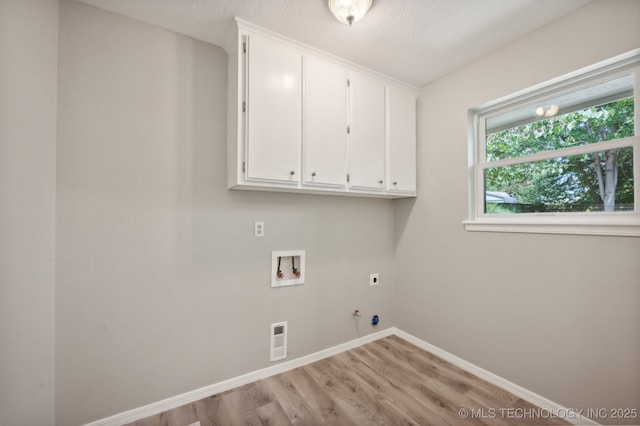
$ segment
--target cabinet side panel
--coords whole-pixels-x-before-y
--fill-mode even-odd
[[[227,91],[227,180],[228,188],[232,188],[241,183],[242,176],[240,167],[243,157],[242,149],[243,144],[240,128],[243,124],[243,120],[239,113],[239,106],[243,97],[241,75],[245,73],[240,66],[240,59],[238,44],[242,42],[236,36],[235,48],[229,52],[227,71],[228,84]]]

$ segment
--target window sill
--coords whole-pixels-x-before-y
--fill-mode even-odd
[[[558,217],[554,215],[543,214],[517,218],[502,216],[486,217],[463,221],[464,226],[467,231],[494,232],[551,234],[582,235],[621,236],[634,237],[640,237],[640,218],[636,215],[626,215],[613,218],[593,217]]]

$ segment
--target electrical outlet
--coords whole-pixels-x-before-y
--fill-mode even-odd
[[[254,222],[254,236],[257,237],[263,237],[264,235],[264,222]]]
[[[375,274],[370,274],[369,281],[369,285],[371,286],[375,286],[379,284],[379,274],[377,273],[373,273]]]

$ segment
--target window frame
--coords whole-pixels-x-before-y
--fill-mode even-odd
[[[468,217],[463,223],[466,231],[510,232],[623,236],[640,236],[640,48],[487,103],[467,111],[468,129]],[[590,86],[609,79],[628,74],[634,75],[634,136],[575,147],[565,148],[553,152],[555,158],[599,147],[598,151],[614,146],[633,146],[634,176],[634,212],[565,212],[502,214],[487,214],[484,210],[485,197],[484,170],[511,163],[513,159],[486,162],[485,147],[486,136],[484,127],[486,118],[508,111],[515,110],[531,103]],[[549,157],[550,151],[545,151],[541,154],[530,154],[527,163],[536,161],[538,157]]]

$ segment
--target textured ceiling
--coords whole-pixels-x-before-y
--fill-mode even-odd
[[[547,23],[585,4],[591,0],[374,0],[371,9],[363,19],[350,27],[337,21],[328,9],[326,0],[80,0],[86,3],[156,25],[223,47],[233,25],[234,16],[289,37],[410,84],[421,87],[451,71],[482,56],[514,39]]]

